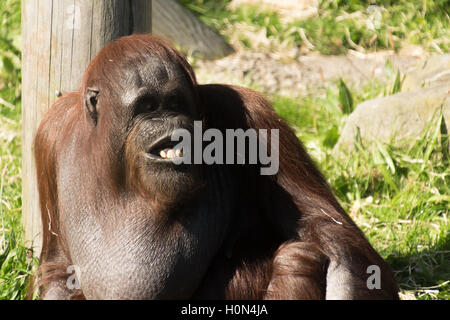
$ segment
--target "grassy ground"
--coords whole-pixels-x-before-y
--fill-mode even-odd
[[[441,125],[442,118],[438,115],[423,135],[413,142],[408,149],[397,149],[389,145],[380,144],[374,147],[358,145],[358,150],[350,155],[338,158],[330,151],[337,139],[346,117],[337,106],[341,105],[337,86],[330,88],[324,97],[308,97],[299,103],[286,97],[274,97],[274,105],[279,114],[289,120],[333,187],[341,203],[365,233],[371,243],[390,264],[394,270],[403,292],[408,298],[435,299],[450,299],[450,225],[449,218],[450,190],[449,186],[450,178],[448,147],[448,136]],[[377,89],[372,92],[367,88],[365,94],[378,96]]]
[[[242,6],[234,10],[228,9],[229,0],[182,0],[181,2],[195,13],[205,22],[217,30],[232,42],[235,47],[240,46],[252,49],[262,49],[274,51],[282,51],[291,48],[299,48],[305,51],[318,51],[324,54],[340,54],[345,52],[349,49],[360,51],[373,51],[379,49],[399,49],[406,44],[415,44],[423,46],[427,49],[439,53],[448,52],[450,45],[449,11],[450,5],[450,0],[383,0],[379,1],[363,0],[320,0],[319,14],[304,20],[284,21],[277,13],[264,11],[252,6]],[[369,5],[377,3],[375,8],[369,9]]]
[[[20,56],[20,1],[14,0],[0,1],[0,299],[21,299],[25,297],[25,290],[28,279],[36,260],[31,258],[29,251],[23,244],[23,232],[21,224],[21,136],[20,112],[21,108],[20,100],[21,96],[20,83],[21,79]]]
[[[346,119],[345,89],[337,83],[320,94],[311,93],[300,100],[284,96],[270,96],[278,113],[288,120],[313,156],[333,187],[341,203],[365,233],[373,245],[391,265],[405,297],[421,299],[450,299],[450,235],[449,208],[450,204],[448,138],[438,115],[423,135],[412,142],[410,148],[397,149],[389,145],[378,145],[374,148],[360,145],[355,153],[339,159],[331,152]],[[5,0],[0,3],[0,299],[24,299],[27,279],[36,263],[23,244],[23,233],[20,222],[21,203],[20,76],[20,0]],[[448,21],[448,13],[444,9],[448,1],[395,1],[393,8],[383,12],[383,18],[391,24],[382,28],[372,44],[368,42],[373,36],[358,20],[367,4],[362,1],[344,1],[329,1],[321,7],[320,18],[302,22],[307,37],[316,50],[325,53],[340,53],[354,46],[346,38],[346,26],[350,32],[352,42],[365,50],[391,46],[389,31],[394,38],[394,47],[401,47],[404,41],[419,44],[430,50],[448,52],[448,28],[442,28]],[[237,37],[243,47],[255,49],[252,41],[232,34],[230,25],[241,22],[256,30],[266,29],[273,46],[283,43],[304,46],[302,39],[274,14],[261,13],[252,8],[241,8],[236,13],[225,9],[226,1],[207,1],[189,1],[189,7],[230,38]],[[349,88],[354,104],[391,92],[395,84],[395,73],[385,81],[371,83],[359,91]],[[354,14],[355,19],[346,19],[337,27],[335,18],[346,14]],[[307,30],[322,30],[319,34]]]

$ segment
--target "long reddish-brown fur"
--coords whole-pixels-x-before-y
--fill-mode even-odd
[[[228,287],[227,296],[232,298],[321,299],[325,296],[325,286],[326,262],[332,257],[345,263],[344,257],[352,256],[357,263],[350,267],[362,280],[364,284],[367,277],[365,266],[375,264],[380,266],[384,276],[382,286],[394,295],[383,298],[395,298],[397,290],[390,269],[370,245],[363,234],[341,207],[321,174],[288,124],[278,116],[268,101],[259,92],[236,86],[207,85],[198,87],[207,107],[206,121],[210,127],[223,128],[234,128],[279,129],[279,172],[275,177],[260,176],[253,171],[250,181],[246,176],[241,183],[247,186],[241,189],[249,191],[243,197],[252,200],[257,207],[255,221],[265,221],[265,227],[272,230],[264,234],[264,229],[253,228],[249,233],[259,230],[267,237],[274,237],[273,243],[282,242],[273,255],[264,258],[268,263],[257,262],[238,267]],[[253,244],[255,249],[261,239],[257,238]],[[242,243],[248,243],[248,239],[243,239]],[[247,250],[251,250],[249,244]]]
[[[231,129],[236,128],[279,129],[279,172],[273,176],[260,176],[258,166],[234,166],[232,172],[240,191],[236,204],[237,212],[232,223],[234,227],[230,247],[222,250],[230,250],[229,258],[217,258],[210,267],[194,297],[206,297],[237,299],[324,299],[326,294],[326,269],[331,259],[346,265],[364,283],[368,276],[365,272],[367,265],[378,264],[382,271],[382,284],[385,294],[375,295],[376,298],[397,298],[397,288],[388,266],[370,245],[360,230],[341,207],[321,174],[288,124],[278,116],[267,100],[260,94],[252,90],[236,86],[214,85],[198,85],[192,70],[184,59],[160,39],[151,36],[133,35],[133,42],[123,42],[115,47],[116,51],[107,53],[119,61],[121,56],[133,53],[139,45],[145,47],[145,51],[183,65],[191,79],[192,87],[199,99],[201,117],[205,128]],[[58,164],[57,154],[72,130],[88,130],[85,124],[87,116],[84,111],[82,93],[85,85],[84,81],[80,90],[65,95],[56,102],[48,112],[41,124],[35,138],[35,153],[43,233],[43,245],[40,260],[39,285],[44,287],[51,282],[67,280],[66,267],[72,263],[60,226],[64,222],[59,220],[56,175]],[[108,74],[107,66],[102,65],[98,56],[90,66],[86,73],[95,73],[100,76]],[[105,159],[106,166],[92,169],[106,175],[119,171],[120,164],[110,163]],[[98,157],[107,156],[106,150],[98,150]],[[110,176],[112,189],[118,176]],[[81,293],[77,291],[72,298],[79,298]],[[343,257],[351,257],[351,264]],[[106,144],[109,137],[105,137]]]

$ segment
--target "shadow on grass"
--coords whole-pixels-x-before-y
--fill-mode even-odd
[[[418,245],[415,251],[411,251],[409,254],[393,253],[386,258],[386,260],[393,270],[401,291],[413,291],[417,299],[450,299],[450,234],[447,232],[438,242],[435,246],[422,250]]]

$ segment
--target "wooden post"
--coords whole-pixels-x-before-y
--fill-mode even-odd
[[[33,140],[42,116],[57,98],[56,93],[72,91],[79,87],[84,71],[93,57],[109,42],[119,37],[133,33],[151,33],[151,0],[22,0],[22,216],[27,244],[33,247],[38,256],[41,245],[41,223],[36,182],[36,176],[33,149]]]

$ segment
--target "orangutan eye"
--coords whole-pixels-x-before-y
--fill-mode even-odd
[[[140,98],[135,104],[134,107],[133,116],[135,117],[143,114],[147,114],[157,110],[159,106],[159,104],[157,100],[152,97],[142,97],[144,98]]]

